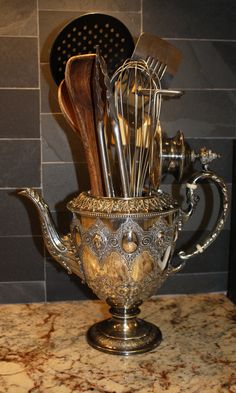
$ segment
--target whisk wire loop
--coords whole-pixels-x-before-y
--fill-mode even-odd
[[[121,134],[125,158],[127,163],[130,192],[130,196],[135,197],[142,196],[144,187],[146,181],[150,182],[149,176],[153,166],[154,152],[154,142],[156,130],[159,125],[162,98],[161,91],[161,82],[159,77],[146,61],[142,60],[126,60],[122,66],[115,72],[111,79],[112,87],[113,85],[115,106]]]

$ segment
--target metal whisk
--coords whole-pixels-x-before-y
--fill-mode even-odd
[[[146,62],[142,61],[127,60],[115,73],[111,80],[114,90],[115,105],[121,133],[125,159],[127,164],[131,197],[142,196],[145,182],[153,166],[153,152],[155,135],[158,129],[161,106],[161,85],[158,76],[153,77],[153,71],[151,72]]]

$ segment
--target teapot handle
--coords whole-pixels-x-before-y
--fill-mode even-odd
[[[226,185],[222,178],[218,177],[214,172],[210,171],[204,171],[195,174],[189,180],[186,186],[186,195],[188,206],[187,211],[182,211],[182,223],[186,222],[192,215],[195,210],[199,197],[194,193],[197,188],[197,183],[202,180],[207,180],[211,181],[216,185],[218,190],[221,197],[221,208],[219,216],[215,225],[210,235],[206,237],[202,244],[197,243],[192,252],[188,252],[181,250],[177,255],[184,261],[178,265],[173,268],[172,272],[176,272],[180,270],[184,267],[186,260],[204,252],[216,239],[223,228],[224,224],[225,224],[229,207],[228,197],[228,193]]]

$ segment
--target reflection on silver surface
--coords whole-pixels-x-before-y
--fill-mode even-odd
[[[109,353],[128,355],[148,351],[159,345],[161,338],[161,332],[157,327],[137,318],[140,304],[154,294],[170,274],[178,272],[185,264],[185,260],[204,251],[216,238],[224,225],[228,208],[227,190],[224,182],[213,173],[206,171],[200,174],[196,174],[186,187],[188,207],[187,211],[182,210],[174,199],[160,191],[155,196],[135,198],[113,198],[93,197],[88,194],[83,193],[68,203],[68,208],[73,214],[70,233],[65,236],[59,236],[55,229],[47,206],[37,192],[31,189],[26,189],[20,192],[31,199],[37,206],[40,216],[45,244],[50,254],[70,273],[75,273],[90,287],[99,298],[107,302],[111,307],[111,318],[93,326],[89,329],[88,336],[89,343],[96,348]],[[177,266],[173,267],[171,262],[179,232],[184,224],[190,217],[194,211],[197,201],[195,193],[196,183],[202,179],[210,179],[217,185],[222,198],[221,214],[212,233],[203,244],[197,244],[191,253],[181,251],[179,255],[184,261]]]

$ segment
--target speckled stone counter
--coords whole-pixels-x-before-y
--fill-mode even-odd
[[[0,305],[0,393],[69,393],[73,392],[158,393],[177,393],[181,392],[202,393],[236,393],[236,307],[223,295],[197,295],[195,296],[162,297],[143,303],[141,317],[156,324],[161,328],[164,338],[160,346],[150,353],[128,357],[109,355],[95,350],[87,344],[85,334],[90,325],[108,315],[108,309],[105,304],[99,301],[88,301],[22,305]]]

